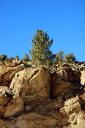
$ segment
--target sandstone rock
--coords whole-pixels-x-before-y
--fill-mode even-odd
[[[43,68],[32,69],[34,68],[28,68],[21,71],[17,73],[16,74],[11,83],[10,88],[12,91],[14,95],[14,98],[18,97],[19,95],[23,97],[24,98],[28,99],[29,101],[35,98],[36,96],[36,98],[40,97],[44,97],[44,98],[49,96],[50,86],[50,74],[48,70],[46,68],[42,67]]]
[[[8,92],[8,87],[4,86],[0,86],[0,105],[5,105],[9,100],[10,99],[9,96],[6,95],[7,90]]]
[[[0,128],[4,128],[5,122],[4,120],[0,119]]]
[[[0,118],[2,118],[4,114],[5,110],[5,106],[0,106]]]
[[[77,126],[81,128],[84,128],[85,126],[85,113],[81,111],[82,112],[79,112],[77,120]]]
[[[2,66],[0,66],[0,84],[4,86],[9,86],[9,84],[13,78],[16,72],[23,70],[25,67],[22,63],[21,65],[13,67],[7,67],[6,65]]]
[[[79,97],[77,96],[68,100],[64,103],[64,107],[60,110],[63,112],[67,113],[67,114],[75,112],[79,112],[81,109],[81,107],[79,101]]]
[[[51,90],[51,96],[52,98],[66,93],[66,92],[70,91],[71,87],[71,83],[70,83],[66,81],[58,81],[57,83],[56,81],[56,85],[54,82],[54,86],[52,83]]]
[[[85,71],[81,71],[81,75],[80,80],[81,78],[81,84],[84,85],[85,83]]]
[[[85,93],[84,93],[79,96],[80,98],[81,99],[85,101]]]
[[[66,101],[63,108],[61,110],[62,113],[63,111],[64,115],[65,113],[68,118],[67,122],[71,123],[66,127],[64,128],[84,128],[85,126],[85,113],[82,111],[81,106],[79,102],[79,97],[77,96],[74,98],[72,98]]]
[[[5,95],[6,95],[6,91],[10,90],[7,88],[9,87],[4,86],[0,86],[0,96]]]
[[[68,122],[72,124],[77,124],[77,122],[78,114],[76,113],[72,113],[69,117],[69,118]]]
[[[61,70],[57,72],[59,78],[62,80],[73,82],[80,82],[80,78],[81,74],[79,71],[73,70],[71,68],[67,67],[63,67],[60,69]]]
[[[74,71],[68,68],[69,69],[63,69],[63,68],[59,71],[51,73],[51,90],[50,94],[51,98],[54,98],[59,95],[65,96],[63,97],[66,99],[70,98],[76,95],[80,90],[80,73],[79,73],[76,71]]]
[[[30,114],[25,114],[19,117],[12,121],[9,121],[11,122],[6,124],[6,125],[11,128],[23,128],[21,127],[26,128],[52,128],[57,127],[57,124],[56,119],[52,119],[51,117],[38,114],[39,113],[28,113]]]
[[[0,105],[6,105],[10,98],[7,96],[0,96]]]
[[[23,112],[24,108],[24,104],[22,98],[18,97],[19,98],[13,99],[7,104],[5,109],[4,116],[5,118],[17,115]]]

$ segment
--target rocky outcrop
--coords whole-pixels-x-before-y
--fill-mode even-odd
[[[39,98],[44,98],[49,97],[50,87],[50,80],[51,80],[49,71],[45,68],[44,67],[35,69],[31,68],[25,69],[17,73],[16,74],[12,81],[10,85],[10,91],[11,89],[14,96],[13,97],[15,98],[19,96],[19,94],[22,98],[23,96],[24,101],[29,102],[31,100],[33,100]]]
[[[68,100],[64,103],[64,107],[60,109],[62,110],[61,111],[64,115],[65,113],[68,120],[68,126],[67,124],[66,128],[84,128],[85,126],[85,113],[82,111],[81,106],[79,102],[79,97],[77,96]]]
[[[79,83],[80,82],[80,78],[81,74],[78,70],[73,70],[68,66],[63,66],[63,68],[62,66],[58,72],[57,71],[58,77],[62,80],[72,82],[78,82]]]
[[[10,128],[47,128],[56,127],[56,119],[51,118],[53,117],[45,116],[41,115],[37,113],[32,113],[28,114],[25,114],[17,118],[9,123],[8,122],[5,126],[9,127]]]
[[[84,85],[84,72],[82,73],[76,68],[74,69],[69,66],[65,66],[65,65],[54,71],[49,70],[45,67],[42,66],[40,67],[35,68],[35,66],[27,66],[23,63],[22,65],[21,62],[19,64],[7,65],[0,65],[0,128],[7,128],[5,127],[12,128],[42,128],[83,128],[84,125],[85,127],[85,113],[84,115],[85,107],[85,95],[83,86],[79,83],[82,82]],[[81,80],[80,82],[80,78],[81,76]]]
[[[11,67],[4,65],[5,66],[1,65],[0,68],[0,86],[9,86],[9,85],[13,78],[16,73],[24,69],[26,67],[22,64],[14,67]]]
[[[58,96],[58,95],[62,95],[66,98],[64,99],[68,98],[67,99],[72,97],[72,96],[76,95],[76,93],[80,91],[80,85],[81,87],[80,82],[80,77],[81,73],[79,71],[73,70],[69,67],[65,66],[67,67],[62,67],[58,70],[60,71],[53,72],[51,75],[51,94],[50,94],[52,98],[54,98]]]
[[[55,81],[53,86],[52,84],[51,91],[51,97],[54,98],[60,95],[63,95],[67,93],[71,90],[71,83],[70,83],[66,81],[61,81],[63,80],[59,81],[55,84]]]
[[[22,111],[25,111],[24,105],[25,106],[31,102],[34,101],[35,104],[37,104],[35,103],[44,99],[49,98],[50,88],[50,81],[51,79],[49,71],[45,68],[44,67],[36,68],[25,68],[25,69],[21,66],[19,66],[14,69],[16,70],[12,69],[14,70],[9,69],[6,73],[4,70],[3,77],[1,77],[5,79],[1,81],[7,82],[7,80],[10,81],[10,85],[8,86],[0,86],[0,106],[1,104],[0,110],[1,116],[3,116],[5,118],[12,117],[24,112]],[[13,77],[13,78],[10,77],[10,74]],[[2,110],[3,108],[3,112]],[[13,76],[12,75],[13,73]]]

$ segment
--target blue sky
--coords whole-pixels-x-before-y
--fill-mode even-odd
[[[71,53],[73,52],[78,60],[82,61],[84,60],[85,62],[85,0],[0,0],[0,54],[3,53],[8,55],[9,56],[15,56],[18,54],[21,58],[24,54],[25,53],[29,53],[29,51],[32,47],[32,39],[37,29],[41,29],[48,33],[49,37],[53,39],[55,41],[54,42],[51,49],[55,53],[59,52],[58,51],[62,50],[66,53]]]

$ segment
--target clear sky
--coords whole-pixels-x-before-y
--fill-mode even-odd
[[[56,53],[61,50],[65,51],[65,53],[72,53],[72,52],[76,55],[77,59],[81,61],[85,60],[85,0],[0,0],[0,54],[3,53],[8,55],[9,56],[16,56],[17,54],[21,57],[25,54],[23,53],[28,53],[32,46],[32,39],[37,29],[41,29],[48,33],[49,37],[53,39],[55,41],[54,42],[51,49],[55,53]]]

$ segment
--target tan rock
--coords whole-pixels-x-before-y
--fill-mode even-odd
[[[5,122],[4,120],[0,119],[0,128],[4,128]]]
[[[7,124],[8,127],[15,128],[23,128],[21,127],[26,128],[35,128],[33,127],[38,128],[47,128],[56,127],[56,122],[57,124],[56,119],[52,119],[51,117],[43,115],[41,115],[37,113],[28,113],[30,114],[25,114],[17,118],[13,121],[9,121],[11,122]]]
[[[6,95],[7,90],[8,92],[8,87],[4,86],[0,86],[0,105],[4,105],[8,102],[10,98]]]
[[[80,77],[81,81],[81,84],[84,85],[85,83],[85,71],[81,71],[81,79]]]
[[[21,65],[13,67],[9,67],[5,65],[4,66],[0,66],[0,84],[4,86],[4,85],[9,86],[9,83],[6,82],[11,82],[11,81],[13,78],[16,72],[23,70],[25,67],[22,63]]]
[[[60,69],[61,70],[57,72],[59,78],[62,80],[73,82],[80,82],[80,78],[81,74],[79,71],[75,70],[73,70],[69,67],[63,67]]]
[[[5,106],[0,106],[0,118],[2,118],[4,114],[5,110]]]
[[[12,91],[14,95],[14,98],[18,97],[19,95],[23,97],[24,99],[26,96],[29,101],[32,99],[41,97],[47,97],[49,96],[50,88],[50,74],[48,70],[46,68],[42,67],[43,68],[39,68],[35,69],[31,68],[25,69],[17,73],[16,74],[11,83],[10,88]]]
[[[6,105],[4,116],[5,117],[9,117],[14,116],[22,112],[23,112],[24,108],[24,104],[22,98],[18,97],[19,98],[13,99]]]
[[[0,105],[6,105],[10,98],[7,96],[0,96]]]
[[[71,85],[69,82],[65,81],[58,81],[55,86],[55,83],[52,87],[51,85],[51,97],[55,97],[59,95],[63,94],[69,91],[70,91]]]
[[[69,118],[67,118],[67,122],[69,122],[69,126],[65,127],[66,128],[85,128],[85,113],[82,111],[81,106],[79,102],[79,97],[77,96],[75,97],[70,99],[65,102],[64,106],[61,110],[61,112],[63,112],[65,114],[67,114],[65,115]]]
[[[61,107],[61,112],[64,112],[68,114],[70,113],[70,114],[74,112],[78,112],[81,111],[81,107],[79,101],[79,97],[77,95],[76,97],[69,99],[64,103],[64,107],[62,109]]]

